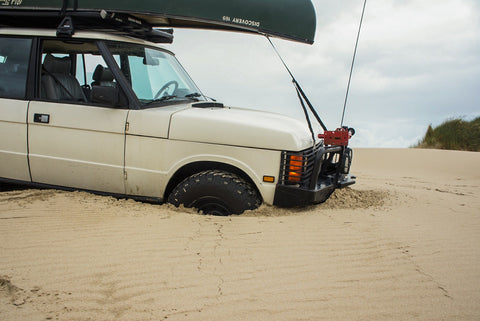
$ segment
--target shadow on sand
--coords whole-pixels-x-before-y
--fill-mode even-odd
[[[28,189],[29,187],[24,185],[20,185],[7,183],[0,183],[0,192],[5,192],[9,191],[22,190]]]

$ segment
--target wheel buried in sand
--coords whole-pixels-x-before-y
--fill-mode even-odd
[[[221,216],[233,214],[240,214],[247,210],[253,210],[260,206],[261,202],[260,197],[254,187],[253,187],[243,179],[235,174],[219,170],[208,170],[193,175],[187,178],[176,186],[168,198],[168,202],[178,207],[181,203],[186,207],[192,207],[197,209],[204,214]]]

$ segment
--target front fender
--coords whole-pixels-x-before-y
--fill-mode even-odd
[[[247,175],[256,187],[266,203],[272,204],[279,173],[281,152],[273,150],[239,147],[224,145],[189,142],[149,137],[133,136],[128,136],[125,160],[125,166],[128,176],[126,187],[127,194],[154,197],[163,199],[167,187],[178,171],[191,164],[208,162],[225,164],[236,168]],[[276,181],[272,183],[264,183],[262,177],[266,175],[276,177]]]

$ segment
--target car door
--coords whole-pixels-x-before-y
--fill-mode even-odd
[[[0,36],[0,178],[22,181],[30,181],[30,177],[27,156],[27,126],[26,122],[27,116],[28,101],[25,99],[30,50],[33,39],[5,37]]]
[[[40,102],[35,101],[30,103],[28,119],[29,135],[29,156],[32,181],[38,183],[114,193],[124,194],[124,157],[125,123],[128,111],[115,109],[62,103]]]
[[[89,83],[93,83],[94,70],[97,65],[106,65],[102,57],[98,52],[93,42],[49,40],[43,42],[41,87],[39,91],[39,99],[30,103],[28,115],[28,143],[30,168],[33,182],[96,191],[120,194],[125,194],[124,166],[125,125],[129,109],[119,108],[92,101],[89,92]],[[47,55],[56,62],[46,67]],[[72,79],[73,73],[79,79],[78,85]],[[79,89],[80,82],[84,83],[83,88]],[[59,96],[47,96],[51,93]],[[113,79],[111,86],[115,85]],[[68,82],[63,81],[68,78]]]

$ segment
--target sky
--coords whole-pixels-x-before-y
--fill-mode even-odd
[[[350,143],[354,147],[404,148],[412,146],[422,138],[429,124],[436,126],[453,117],[461,117],[467,120],[480,116],[480,1],[473,0],[368,0],[347,104],[344,124],[355,128],[356,134]],[[167,48],[172,50],[204,94],[231,106],[275,112],[303,119],[303,113],[290,77],[265,37],[259,35],[216,31],[176,29],[174,44]],[[328,128],[332,130],[340,126],[349,72],[363,4],[363,0],[313,0],[317,17],[315,44],[309,45],[273,38],[273,42]]]

